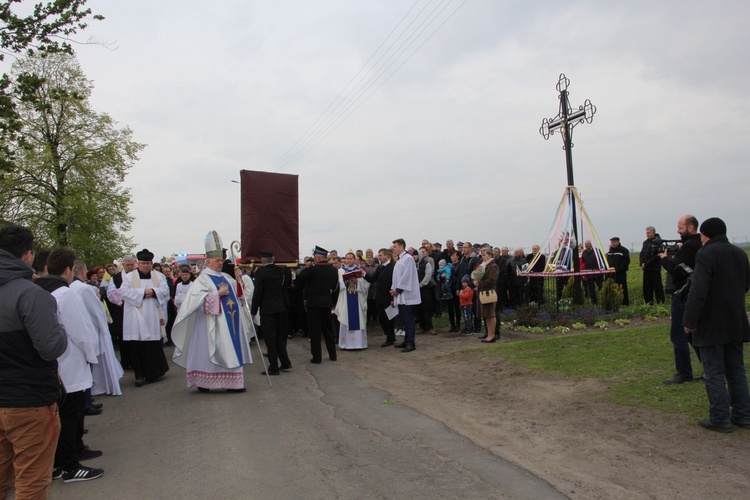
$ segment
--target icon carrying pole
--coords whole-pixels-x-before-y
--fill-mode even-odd
[[[247,298],[247,292],[242,279],[240,279],[239,282],[242,292],[244,306],[251,325],[253,324],[250,305]],[[272,387],[272,383],[270,377],[258,336],[256,331],[255,338],[259,353],[269,385]],[[240,252],[240,243],[235,240],[230,244],[230,251],[232,256],[232,260],[236,263],[236,258],[235,251]]]

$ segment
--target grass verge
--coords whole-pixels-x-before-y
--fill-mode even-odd
[[[674,361],[668,326],[660,325],[620,330],[608,331],[495,345],[487,348],[488,354],[502,357],[512,363],[538,370],[573,377],[601,379],[608,385],[607,401],[624,406],[645,406],[669,413],[682,413],[694,418],[707,417],[708,405],[704,384],[700,382],[671,385],[663,385],[663,380],[671,377],[674,371]],[[692,358],[694,374],[702,374],[702,368],[693,351]],[[750,351],[746,345],[746,357]]]

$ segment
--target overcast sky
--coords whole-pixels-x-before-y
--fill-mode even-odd
[[[663,237],[674,237],[680,215],[720,216],[728,223],[730,240],[745,241],[750,234],[748,207],[748,132],[743,119],[750,115],[749,1],[522,2],[469,0],[287,1],[264,1],[90,0],[88,5],[107,20],[94,23],[78,37],[109,44],[77,46],[78,57],[88,78],[94,81],[93,106],[134,131],[134,139],[148,145],[125,181],[132,190],[133,239],[138,248],[149,247],[158,257],[180,252],[202,252],[205,233],[216,228],[227,246],[240,232],[238,171],[248,169],[300,175],[300,256],[316,245],[339,250],[387,246],[398,236],[415,245],[423,238],[443,242],[447,239],[526,247],[545,241],[567,182],[561,135],[546,140],[538,133],[542,119],[558,115],[557,79],[562,72],[570,79],[570,99],[574,109],[589,98],[597,110],[593,123],[578,125],[573,133],[575,182],[602,241],[616,235],[640,248],[646,225],[654,225]],[[394,49],[414,33],[414,41],[346,113],[349,117],[334,129],[335,117],[323,114],[353,79],[390,59],[384,50],[403,32]],[[287,154],[308,130],[318,132],[302,156]]]

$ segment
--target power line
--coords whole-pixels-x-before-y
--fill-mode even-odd
[[[448,14],[446,18],[433,30],[399,63],[399,59],[409,50],[448,8],[455,0],[442,0],[423,17],[422,16],[434,0],[429,0],[402,30],[364,75],[359,77],[370,62],[407,19],[421,0],[417,0],[373,53],[368,60],[323,112],[299,139],[274,164],[275,170],[278,171],[306,154],[341,125],[379,89],[444,26],[466,2],[465,0]],[[393,52],[394,47],[403,37],[404,39]],[[395,68],[390,70],[397,63]],[[355,85],[351,86],[356,81]]]

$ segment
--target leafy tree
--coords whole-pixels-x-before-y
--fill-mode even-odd
[[[127,127],[117,128],[116,123],[109,115],[96,113],[88,102],[93,86],[86,78],[74,56],[62,53],[29,56],[16,62],[10,74],[18,86],[28,85],[35,87],[35,92],[10,92],[23,128],[23,141],[13,146],[14,162],[0,174],[0,213],[13,222],[25,225],[34,231],[41,246],[64,246],[72,248],[80,258],[93,265],[108,261],[132,247],[132,242],[123,235],[130,227],[133,218],[129,215],[130,192],[122,186],[126,173],[137,159],[137,153],[146,146],[132,140],[132,131]]]
[[[56,0],[51,2],[34,4],[33,9],[28,1],[24,4],[19,0],[6,0],[0,2],[0,61],[4,60],[6,55],[27,55],[63,52],[69,54],[73,52],[69,37],[86,28],[86,21],[90,16],[98,21],[104,18],[99,15],[92,15],[91,9],[83,9],[87,0]],[[18,140],[22,125],[15,109],[15,100],[9,95],[8,90],[14,82],[7,74],[3,73],[0,77],[0,169],[8,169],[13,160],[13,149],[10,145]],[[38,85],[40,81],[27,79],[24,85],[16,85],[16,91],[32,92],[36,89],[30,83]],[[27,15],[20,14],[16,11],[26,11]]]

